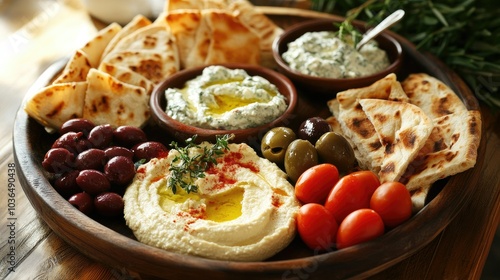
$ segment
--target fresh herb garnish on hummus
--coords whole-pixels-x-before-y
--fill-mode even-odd
[[[216,136],[216,143],[209,148],[204,146],[201,153],[197,153],[195,156],[190,155],[189,150],[192,148],[197,148],[201,149],[201,147],[195,143],[196,135],[186,140],[186,144],[184,147],[180,147],[177,142],[173,141],[170,145],[171,147],[179,152],[179,155],[175,156],[169,169],[171,173],[168,182],[168,187],[171,188],[173,193],[175,194],[178,187],[182,188],[188,193],[193,192],[197,192],[198,188],[194,183],[196,179],[205,177],[205,172],[211,164],[217,164],[217,158],[223,154],[228,148],[228,140],[232,138],[232,135],[227,135]]]

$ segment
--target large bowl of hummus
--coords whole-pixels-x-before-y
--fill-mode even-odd
[[[396,73],[400,68],[402,61],[402,48],[400,44],[389,32],[385,31],[357,50],[353,40],[349,36],[339,37],[337,33],[340,22],[332,19],[315,19],[296,24],[287,29],[283,34],[276,38],[273,44],[273,57],[279,71],[291,79],[298,88],[330,96],[335,96],[337,92],[353,88],[361,88],[369,85],[391,73]],[[358,22],[351,23],[362,34],[368,27]]]
[[[285,76],[275,71],[260,66],[241,64],[221,64],[196,67],[181,71],[169,77],[162,82],[153,90],[150,101],[153,122],[175,139],[179,141],[183,141],[195,135],[198,141],[214,141],[217,135],[234,134],[233,142],[256,143],[272,127],[290,124],[293,118],[293,114],[297,101],[297,92],[292,82]]]

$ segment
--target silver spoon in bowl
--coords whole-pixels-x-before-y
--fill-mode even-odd
[[[365,44],[369,41],[374,38],[381,33],[381,32],[390,27],[394,24],[400,20],[401,20],[405,13],[404,10],[399,9],[394,12],[388,16],[377,25],[373,28],[369,30],[364,34],[362,38],[358,43],[356,47],[357,50],[359,51],[362,47]]]

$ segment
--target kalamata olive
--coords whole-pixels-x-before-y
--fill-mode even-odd
[[[59,130],[60,135],[67,133],[68,132],[82,132],[86,137],[95,126],[95,124],[89,120],[81,118],[75,118],[67,121],[62,124]]]
[[[169,151],[168,150],[162,143],[153,141],[148,141],[135,145],[132,149],[132,150],[134,154],[134,159],[135,161],[144,160],[148,161],[153,158],[160,158],[168,156]]]
[[[261,152],[264,157],[272,162],[282,165],[284,161],[286,151],[289,144],[297,138],[295,132],[291,128],[285,127],[275,127],[268,131],[264,136],[261,142]]]
[[[350,144],[343,136],[338,134],[334,132],[327,132],[319,138],[316,143],[315,147],[318,153],[319,159],[323,162],[330,163],[336,166],[341,173],[346,174],[350,172],[354,168],[356,164],[356,160],[353,149]]]
[[[108,147],[111,143],[113,139],[113,132],[114,130],[112,126],[108,124],[101,124],[103,125],[98,125],[93,128],[90,132],[88,138],[89,142],[95,147],[101,149]]]
[[[110,182],[107,178],[102,172],[91,169],[86,170],[81,170],[76,180],[78,186],[83,190],[91,195],[95,195],[109,190],[111,186]]]
[[[146,135],[143,130],[137,127],[129,126],[120,126],[115,129],[113,133],[113,137],[116,143],[120,145],[125,147],[130,148],[137,144],[148,141]]]
[[[105,153],[103,150],[95,148],[91,148],[78,154],[75,160],[75,163],[76,169],[81,170],[89,169],[102,170],[103,167],[106,162]]]
[[[69,171],[73,169],[75,157],[71,152],[64,148],[51,148],[45,155],[42,162],[42,166],[46,171],[57,174],[62,174]]]
[[[53,185],[55,190],[62,196],[66,198],[70,197],[75,194],[81,191],[80,187],[76,184],[76,179],[79,174],[79,170],[73,170],[68,172],[67,172],[56,178]]]
[[[81,192],[75,194],[68,199],[68,202],[74,206],[78,209],[83,213],[87,215],[89,215],[93,212],[94,206],[93,200],[91,196],[87,193],[85,192]]]
[[[63,134],[53,143],[52,148],[64,148],[66,149],[75,155],[88,149],[92,146],[88,140],[84,136],[83,132],[68,132]]]
[[[284,163],[285,170],[291,180],[294,182],[298,179],[303,172],[309,168],[318,164],[318,157],[317,152],[313,145],[307,140],[301,139],[296,139],[290,143],[286,151]]]
[[[94,207],[97,213],[102,216],[107,217],[115,217],[123,215],[124,203],[123,198],[119,194],[112,192],[106,192],[96,196],[94,199]]]
[[[133,151],[127,148],[118,146],[113,146],[106,148],[104,151],[106,159],[108,159],[108,160],[116,156],[123,156],[133,159],[134,154]]]
[[[108,161],[104,167],[104,173],[106,177],[110,183],[119,186],[123,186],[130,182],[134,178],[135,174],[135,167],[133,162],[130,158],[122,156],[117,156],[112,158]]]
[[[320,117],[311,117],[302,122],[299,128],[298,133],[298,137],[301,139],[308,140],[314,145],[317,140],[325,133],[331,131],[331,127],[328,122],[324,119]]]

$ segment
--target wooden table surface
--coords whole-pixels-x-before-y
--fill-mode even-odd
[[[30,204],[17,180],[12,148],[12,129],[16,112],[30,86],[49,64],[80,46],[96,32],[95,22],[84,12],[79,1],[63,0],[18,0],[14,1],[0,0],[0,195],[0,279],[141,279],[137,273],[124,269],[113,268],[94,261],[68,245],[53,232],[37,214]],[[407,259],[375,275],[370,279],[479,279],[495,233],[500,221],[500,116],[482,105],[483,128],[486,146],[482,174],[476,187],[477,190],[451,224],[429,244]],[[78,39],[74,39],[74,34],[79,34]],[[10,249],[15,243],[15,250]]]

